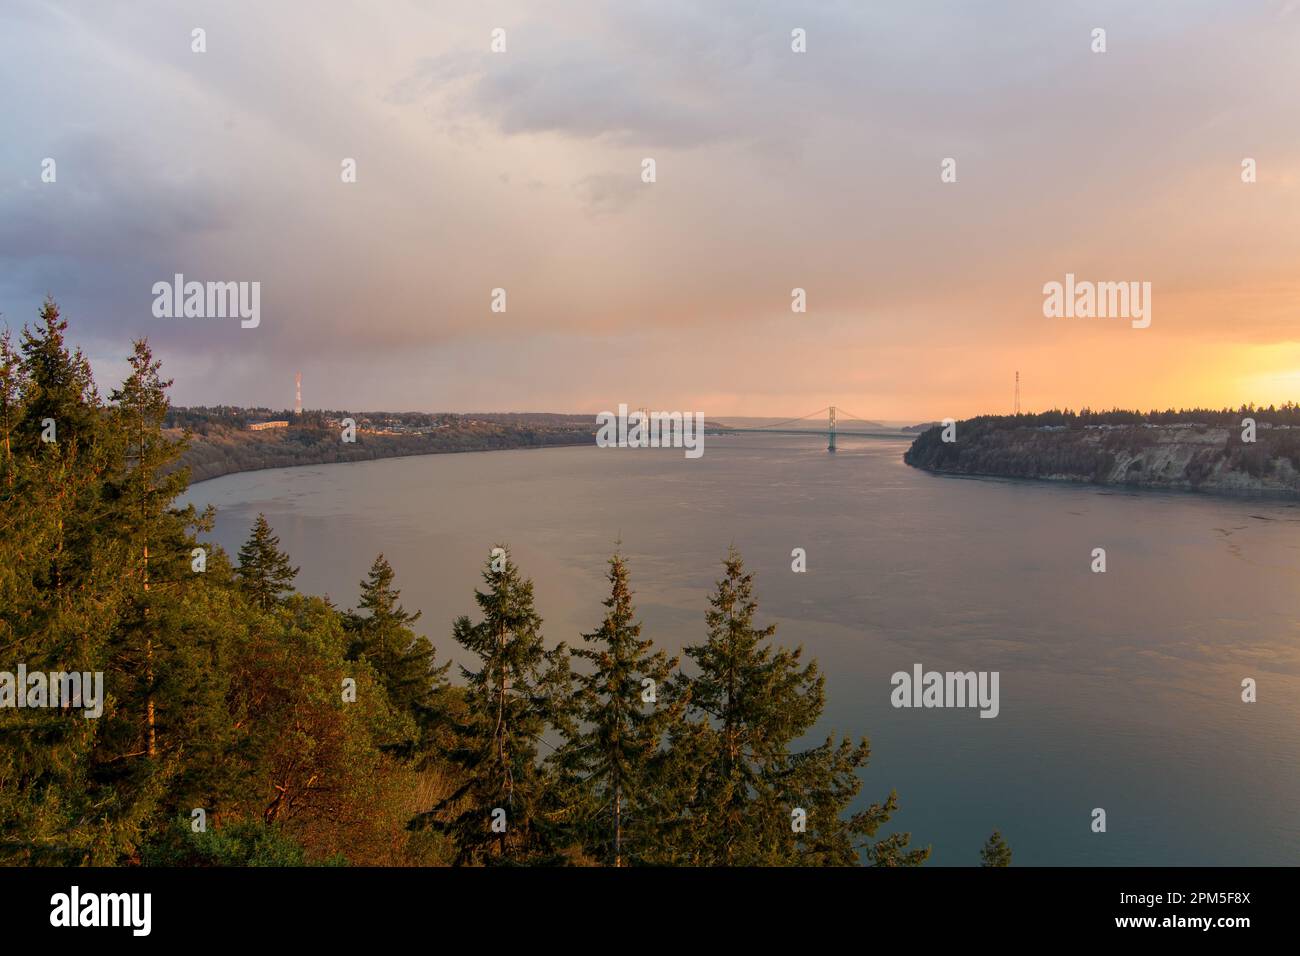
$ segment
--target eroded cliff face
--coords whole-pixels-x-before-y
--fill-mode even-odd
[[[1300,493],[1300,471],[1291,458],[1270,447],[1269,434],[1259,438],[1253,446],[1240,443],[1240,429],[1210,427],[1201,432],[1186,428],[1151,429],[1157,432],[1156,444],[1134,451],[1122,448],[1115,451],[1115,462],[1103,482],[1113,484],[1134,484],[1202,491],[1255,493]],[[1252,455],[1253,447],[1260,451]]]
[[[943,443],[939,427],[919,436],[903,457],[908,464],[937,473],[1094,482],[1099,484],[1224,493],[1300,495],[1300,428],[1258,428],[1255,442],[1243,442],[1241,428],[1203,425],[1138,425],[1071,427],[993,427],[984,422],[957,423],[956,441]]]

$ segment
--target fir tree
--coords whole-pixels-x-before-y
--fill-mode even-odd
[[[450,662],[435,667],[435,651],[428,639],[414,632],[412,626],[421,616],[421,612],[407,612],[400,603],[400,591],[393,587],[395,571],[381,553],[372,564],[366,580],[362,581],[358,611],[348,612],[345,622],[351,638],[348,660],[366,659],[376,671],[392,703],[410,715],[419,731],[419,738],[408,741],[398,749],[410,757],[416,749],[423,750],[431,743],[431,735],[445,709],[446,675]]]
[[[13,461],[13,441],[16,428],[23,417],[23,408],[25,376],[20,356],[13,347],[10,333],[7,328],[0,335],[0,457],[6,467]],[[12,472],[5,471],[6,482],[12,483],[13,477]]]
[[[120,628],[130,597],[130,572],[108,483],[120,463],[119,445],[108,423],[84,356],[65,345],[66,324],[53,300],[46,300],[37,327],[23,329],[20,363],[6,346],[3,354],[7,447],[0,501],[6,533],[0,537],[0,644],[33,671],[114,672],[111,635]],[[121,755],[108,728],[120,703],[116,686],[100,720],[76,720],[68,709],[0,713],[6,746],[0,754],[0,851],[22,861],[56,863],[113,863],[138,846],[165,787],[165,768],[144,767],[119,759],[112,773],[102,772],[110,759]]]
[[[106,494],[118,537],[128,543],[128,558],[135,587],[131,596],[133,633],[125,648],[127,659],[136,658],[143,671],[145,752],[151,757],[157,756],[156,672],[155,645],[156,615],[151,613],[151,545],[153,549],[153,576],[165,582],[178,576],[177,566],[188,552],[188,523],[185,515],[171,513],[169,504],[187,487],[187,473],[170,469],[183,449],[183,444],[169,439],[162,432],[168,406],[167,390],[173,383],[158,376],[160,365],[144,340],[136,340],[130,360],[131,376],[109,396],[114,405],[109,422],[110,433],[117,442],[115,460],[120,462],[120,472],[108,480]]]
[[[999,831],[995,830],[981,850],[980,854],[982,867],[1010,867],[1012,859],[1012,853],[1011,849],[1002,836]]]
[[[582,729],[571,736],[553,762],[561,768],[561,793],[576,807],[583,844],[596,859],[618,866],[644,855],[626,843],[629,831],[642,840],[654,840],[653,794],[662,761],[659,745],[681,717],[685,703],[658,699],[678,662],[661,652],[651,653],[652,641],[641,639],[641,624],[636,622],[626,563],[617,553],[609,561],[610,596],[603,601],[607,614],[598,630],[582,635],[587,645],[573,650],[572,655],[590,666],[587,671],[577,676],[572,715]]]
[[[684,810],[692,826],[685,828],[686,842],[675,849],[689,862],[705,865],[853,865],[862,850],[876,865],[915,865],[927,859],[929,850],[906,850],[908,836],[900,833],[876,843],[870,840],[896,807],[895,797],[845,817],[861,786],[856,773],[869,759],[869,743],[828,737],[822,745],[804,751],[792,751],[792,743],[811,729],[824,707],[824,681],[814,661],[803,665],[801,649],[790,650],[770,644],[775,627],[756,627],[752,576],[733,547],[724,563],[725,572],[709,602],[707,641],[684,650],[699,672],[678,682],[679,692],[689,690],[689,711],[697,724],[688,749],[700,763],[693,797]]]
[[[482,574],[486,587],[475,595],[482,618],[477,624],[463,616],[454,623],[453,638],[479,661],[477,668],[460,667],[466,683],[464,718],[457,723],[458,742],[449,755],[464,781],[435,808],[415,821],[414,826],[432,823],[454,838],[457,864],[534,862],[553,852],[553,826],[541,815],[545,783],[537,762],[537,747],[549,722],[564,724],[563,706],[569,683],[568,653],[564,643],[547,652],[541,633],[541,620],[534,608],[532,583],[521,575],[504,547],[489,559]]]
[[[69,445],[90,443],[96,437],[99,427],[100,399],[95,389],[89,363],[80,350],[70,351],[64,341],[68,325],[54,300],[47,297],[39,313],[40,324],[34,329],[24,327],[21,345],[23,367],[28,385],[23,418],[19,428],[28,449],[38,449],[43,445],[58,444]],[[56,443],[42,441],[49,421],[54,421]]]
[[[263,513],[259,514],[248,539],[240,549],[237,570],[243,588],[253,602],[263,610],[269,610],[276,605],[283,593],[292,590],[292,583],[300,569],[292,566],[287,554],[279,550],[280,540],[273,532]]]

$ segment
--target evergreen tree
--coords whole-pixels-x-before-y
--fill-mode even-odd
[[[150,757],[157,756],[156,669],[156,614],[151,606],[157,596],[151,593],[150,551],[153,547],[155,585],[178,577],[179,565],[188,555],[188,518],[193,513],[173,514],[169,505],[188,485],[185,471],[169,470],[183,449],[183,444],[167,438],[162,431],[168,406],[166,391],[173,382],[159,378],[160,362],[155,360],[145,340],[136,340],[130,360],[131,376],[109,396],[114,405],[109,421],[110,434],[118,442],[114,460],[120,462],[120,471],[106,482],[107,517],[115,523],[116,537],[127,544],[130,576],[134,584],[129,600],[129,634],[118,635],[126,669],[139,669],[144,698],[143,729],[145,753]],[[174,595],[164,595],[164,600],[174,600]]]
[[[869,742],[828,737],[822,745],[803,751],[792,750],[793,742],[810,730],[824,707],[824,681],[815,663],[801,664],[802,652],[771,645],[775,627],[756,627],[752,576],[733,547],[724,563],[725,573],[709,603],[707,641],[684,649],[699,672],[678,682],[679,692],[689,690],[689,712],[698,725],[688,741],[693,758],[701,761],[692,799],[684,809],[691,825],[683,830],[687,842],[672,848],[686,862],[705,865],[853,865],[861,849],[876,865],[916,865],[928,858],[929,849],[908,851],[905,833],[875,843],[870,840],[896,807],[895,797],[844,817],[861,786],[855,772],[869,761]]]
[[[574,649],[572,655],[590,666],[577,677],[572,716],[579,727],[553,760],[560,769],[560,792],[576,810],[579,832],[585,848],[597,859],[618,866],[643,855],[626,844],[629,833],[636,834],[637,842],[654,839],[653,793],[662,760],[659,746],[684,712],[684,701],[659,701],[658,696],[678,662],[651,650],[653,642],[641,639],[641,624],[636,622],[626,563],[617,553],[609,561],[610,596],[603,601],[607,614],[598,630],[582,635],[588,646]]]
[[[47,298],[39,313],[40,324],[35,328],[23,327],[21,347],[23,367],[28,385],[23,418],[20,425],[22,439],[29,450],[58,443],[66,446],[91,444],[98,433],[101,402],[95,389],[89,362],[79,349],[70,351],[64,341],[68,325],[53,299]],[[49,421],[54,422],[56,443],[44,441]]]
[[[478,659],[478,668],[460,667],[466,683],[464,716],[455,727],[459,739],[449,756],[464,781],[431,811],[415,820],[416,827],[430,822],[453,837],[457,848],[456,863],[517,863],[541,860],[554,851],[554,826],[541,814],[545,783],[537,758],[537,747],[549,722],[567,729],[564,705],[570,682],[567,650],[564,643],[547,652],[541,633],[541,620],[535,611],[532,582],[522,577],[505,548],[489,559],[482,574],[487,589],[476,591],[475,599],[483,618],[475,624],[465,615],[455,621],[453,635],[458,644]]]
[[[264,515],[259,513],[249,537],[240,550],[237,571],[243,588],[253,602],[263,610],[269,610],[276,605],[283,593],[292,590],[292,583],[300,568],[293,567],[287,554],[279,550],[280,540],[273,532]]]
[[[981,850],[980,854],[982,867],[1010,867],[1012,859],[1012,853],[1011,849],[1002,836],[999,831],[995,830]]]
[[[367,613],[348,612],[345,622],[351,638],[348,660],[365,659],[374,667],[392,703],[412,717],[419,732],[418,738],[406,742],[399,749],[405,757],[430,746],[433,731],[445,711],[446,675],[450,662],[435,667],[435,651],[428,639],[414,632],[412,625],[421,617],[421,612],[407,612],[400,603],[400,591],[393,587],[395,571],[381,553],[372,564],[366,580],[361,582],[361,596],[358,610]]]
[[[13,442],[15,430],[23,417],[23,409],[25,377],[20,356],[13,347],[10,333],[7,328],[0,335],[0,456],[5,466],[13,461]],[[12,473],[5,471],[6,481],[12,482]]]
[[[106,663],[113,677],[114,707],[101,721],[100,742],[91,765],[94,778],[120,790],[165,784],[165,795],[150,821],[150,838],[171,815],[198,806],[213,807],[217,799],[212,785],[228,768],[237,733],[227,703],[229,680],[222,666],[240,629],[232,619],[231,602],[218,596],[233,585],[224,556],[214,556],[214,576],[196,572],[191,565],[197,531],[210,528],[211,515],[199,516],[192,507],[176,508],[173,502],[187,487],[188,470],[176,466],[186,441],[165,434],[170,382],[159,375],[160,365],[144,340],[137,340],[129,360],[131,375],[111,393],[106,425],[113,466],[104,481],[104,522],[111,526],[113,540],[124,549],[126,595],[118,622],[110,629]]]
[[[30,671],[103,672],[109,697],[100,720],[87,720],[71,708],[0,710],[5,746],[0,753],[0,856],[27,862],[62,863],[113,863],[136,847],[165,785],[155,767],[110,778],[98,772],[110,750],[104,732],[118,702],[109,635],[118,627],[129,597],[127,550],[119,535],[105,482],[117,469],[117,447],[84,356],[65,345],[66,324],[53,300],[45,301],[37,327],[23,329],[20,360],[6,345],[2,355],[6,434],[5,479],[0,494],[4,534],[0,538],[0,644]]]

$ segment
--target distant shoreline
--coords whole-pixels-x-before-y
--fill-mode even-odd
[[[269,464],[252,467],[237,467],[191,479],[187,487],[192,489],[201,484],[232,475],[266,471],[350,464],[448,454],[468,454],[472,453],[559,448],[583,447],[591,443],[584,441],[571,441],[512,445],[472,448],[432,448],[425,450],[404,450],[364,457],[352,457],[328,460],[306,461],[283,464]]]

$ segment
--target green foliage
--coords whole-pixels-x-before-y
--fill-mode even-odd
[[[575,678],[576,692],[570,700],[570,734],[553,761],[558,777],[556,788],[572,833],[590,858],[617,866],[646,857],[657,836],[658,809],[654,796],[666,771],[660,744],[684,716],[684,700],[660,704],[657,689],[665,687],[678,661],[652,649],[652,641],[641,638],[641,624],[636,622],[626,562],[617,554],[609,560],[610,595],[603,603],[608,611],[599,629],[582,636],[587,645],[573,650],[572,655],[589,668]]]
[[[193,832],[190,820],[183,817],[176,820],[172,831],[149,848],[143,855],[142,863],[147,866],[258,867],[300,867],[308,865],[305,850],[279,827],[259,820],[242,821],[219,829]],[[325,865],[346,865],[346,859],[340,854]]]
[[[981,850],[980,854],[982,867],[1007,867],[1011,865],[1012,859],[1012,853],[1011,849],[1002,836],[996,829],[991,835]]]
[[[30,670],[102,672],[106,699],[97,720],[74,710],[0,708],[0,863],[115,865],[152,860],[172,841],[172,820],[202,806],[211,821],[208,849],[198,848],[190,862],[232,860],[231,842],[248,842],[251,827],[274,827],[315,863],[332,859],[345,848],[356,862],[397,863],[425,860],[441,848],[413,845],[403,827],[413,810],[414,771],[384,749],[389,741],[415,738],[410,714],[392,703],[370,664],[348,661],[344,617],[322,599],[282,598],[295,573],[263,518],[235,571],[222,550],[197,540],[212,519],[173,504],[188,480],[176,461],[185,444],[164,433],[167,386],[145,342],[134,343],[128,379],[103,403],[84,358],[65,344],[66,323],[48,301],[35,328],[24,329],[20,348],[0,336],[0,640],[9,669],[21,661]],[[267,838],[258,838],[247,859],[287,860]],[[344,704],[340,690],[345,675],[357,681],[358,700]],[[195,547],[208,551],[205,572],[190,564]]]
[[[420,617],[420,612],[408,613],[399,602],[400,592],[393,586],[395,571],[381,553],[373,563],[366,580],[362,582],[358,612],[349,612],[344,620],[351,639],[347,654],[349,660],[364,660],[374,668],[391,702],[411,718],[415,733],[391,744],[395,752],[407,757],[426,756],[437,741],[447,709],[447,686],[445,678],[450,662],[435,667],[435,651],[428,639],[415,633],[412,626]]]
[[[463,776],[463,782],[432,811],[419,819],[416,825],[431,824],[454,838],[457,848],[456,863],[516,864],[554,858],[555,834],[543,811],[546,782],[538,761],[537,748],[549,723],[566,724],[565,703],[571,679],[566,645],[546,650],[541,633],[541,620],[534,607],[532,582],[521,576],[507,549],[502,548],[485,565],[482,575],[486,588],[475,595],[482,619],[475,624],[465,615],[454,622],[454,640],[479,661],[476,668],[460,668],[466,684],[463,716],[455,724],[456,741],[448,756]]]
[[[284,592],[292,589],[292,583],[299,570],[291,564],[289,557],[279,549],[280,540],[272,531],[265,515],[259,513],[249,537],[240,550],[237,571],[241,585],[252,601],[264,610],[268,610],[275,606]]]
[[[111,416],[96,392],[85,358],[65,345],[66,324],[52,301],[44,303],[36,329],[23,329],[20,355],[5,344],[0,354],[4,435],[0,552],[0,644],[8,661],[25,663],[30,671],[108,671],[122,651],[120,623],[142,599],[130,542],[119,533],[124,508],[112,485],[126,480],[125,438],[105,424]],[[108,685],[103,717],[92,721],[73,711],[0,709],[0,861],[109,864],[136,852],[175,768],[168,760],[141,760],[146,696]]]
[[[872,839],[896,808],[896,796],[853,813],[847,812],[862,786],[855,773],[868,764],[869,742],[827,737],[822,744],[803,750],[793,749],[796,741],[810,731],[824,707],[824,680],[814,662],[802,663],[802,651],[772,645],[775,627],[756,627],[752,575],[745,572],[741,556],[732,548],[707,615],[707,641],[684,650],[698,672],[681,678],[676,688],[695,727],[679,741],[694,760],[677,774],[678,782],[695,777],[683,815],[690,825],[675,828],[678,839],[664,844],[659,861],[719,866],[790,865],[854,865],[861,851],[876,865],[918,865],[928,858],[929,850],[908,850],[909,836],[901,833],[873,843]]]

